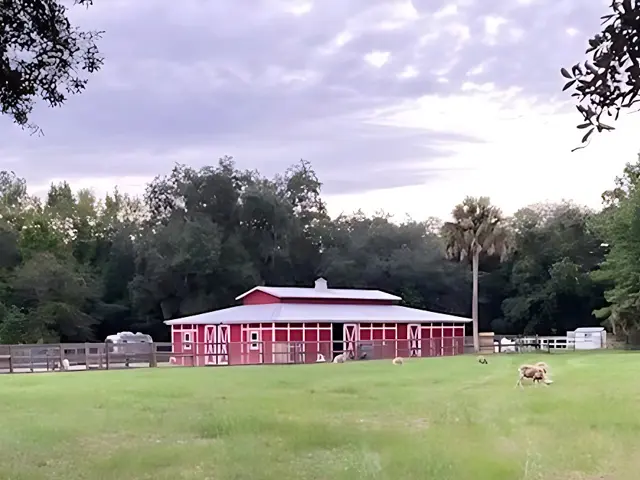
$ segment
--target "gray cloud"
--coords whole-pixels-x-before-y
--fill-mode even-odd
[[[43,183],[54,177],[68,178],[154,175],[166,172],[176,160],[202,166],[227,153],[235,156],[241,166],[255,168],[272,175],[301,158],[310,159],[324,182],[327,193],[346,193],[436,181],[443,171],[430,168],[430,160],[448,157],[446,144],[482,141],[465,136],[365,125],[358,119],[367,112],[421,96],[460,93],[464,81],[491,82],[501,88],[519,86],[524,92],[547,100],[560,95],[559,67],[581,58],[586,38],[596,31],[605,4],[575,0],[531,0],[529,5],[512,0],[460,0],[455,13],[440,17],[435,13],[457,2],[417,0],[401,2],[382,0],[316,0],[308,14],[297,16],[283,10],[296,4],[285,0],[182,0],[109,0],[88,10],[73,10],[74,21],[86,28],[100,28],[107,32],[101,45],[106,57],[105,69],[92,78],[87,91],[57,110],[38,107],[33,119],[45,130],[45,137],[30,137],[10,124],[9,119],[0,119],[0,136],[7,140],[0,147],[0,168],[10,167],[33,183]],[[364,62],[364,56],[374,50],[390,53],[389,63],[378,69]],[[415,78],[397,78],[408,65],[420,72]],[[498,16],[507,21],[492,31],[487,30]],[[467,73],[483,64],[485,68],[470,79]],[[340,47],[339,38],[348,34],[351,40]],[[578,33],[571,38],[566,29],[575,28]],[[403,11],[393,6],[405,4]]]

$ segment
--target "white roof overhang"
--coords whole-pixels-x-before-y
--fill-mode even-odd
[[[165,321],[166,325],[195,324],[232,324],[255,323],[382,323],[462,323],[471,322],[470,318],[393,305],[294,304],[275,303],[273,304],[249,305],[237,306],[186,317]]]

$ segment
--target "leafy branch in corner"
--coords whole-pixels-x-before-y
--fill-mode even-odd
[[[581,141],[582,145],[572,150],[573,151],[586,147],[593,132],[612,131],[613,127],[602,122],[603,116],[612,117],[617,120],[622,109],[630,108],[639,101],[638,95],[640,88],[640,2],[636,0],[613,0],[610,6],[612,13],[602,17],[602,32],[589,39],[589,46],[585,53],[591,58],[587,62],[575,64],[571,69],[561,68],[561,75],[569,80],[564,86],[563,91],[573,88],[574,92],[571,96],[578,99],[577,109],[583,117],[583,122],[576,127],[586,131]]]
[[[103,62],[96,44],[103,31],[84,31],[72,25],[67,16],[68,8],[59,0],[0,0],[0,112],[10,116],[16,124],[36,132],[41,130],[29,121],[36,99],[41,98],[51,107],[57,107],[64,103],[68,96],[82,92],[87,84],[86,76],[99,70]],[[74,0],[74,5],[91,6],[94,0]]]

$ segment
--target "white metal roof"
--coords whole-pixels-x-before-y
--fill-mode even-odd
[[[297,304],[275,303],[273,304],[249,305],[237,306],[196,315],[165,321],[166,325],[193,324],[228,324],[251,323],[305,323],[314,322],[351,323],[378,323],[382,322],[397,323],[418,323],[437,322],[452,323],[471,322],[469,318],[462,317],[394,305],[356,305],[324,304]]]
[[[324,289],[314,288],[257,286],[235,298],[239,300],[256,291],[260,291],[278,298],[317,299],[352,300],[393,301],[401,301],[401,297],[378,290],[350,289],[334,289],[330,288]]]

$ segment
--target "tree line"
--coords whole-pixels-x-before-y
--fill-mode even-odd
[[[98,200],[90,190],[72,191],[68,183],[52,184],[44,199],[29,195],[25,180],[10,172],[0,172],[0,343],[102,341],[110,333],[126,330],[145,331],[159,341],[169,339],[164,320],[234,305],[234,297],[256,285],[311,286],[318,276],[325,276],[333,287],[379,288],[402,296],[407,306],[470,317],[476,297],[479,329],[505,334],[563,334],[578,327],[604,324],[618,335],[629,335],[637,329],[640,300],[640,222],[640,161],[627,166],[610,191],[603,193],[603,210],[596,212],[572,203],[538,204],[523,208],[507,219],[487,198],[467,198],[454,208],[451,222],[434,219],[396,223],[386,214],[367,216],[361,212],[330,219],[321,192],[321,183],[309,162],[302,161],[272,179],[237,167],[232,158],[224,157],[214,166],[195,169],[182,165],[150,182],[144,195],[137,197],[115,191]]]

